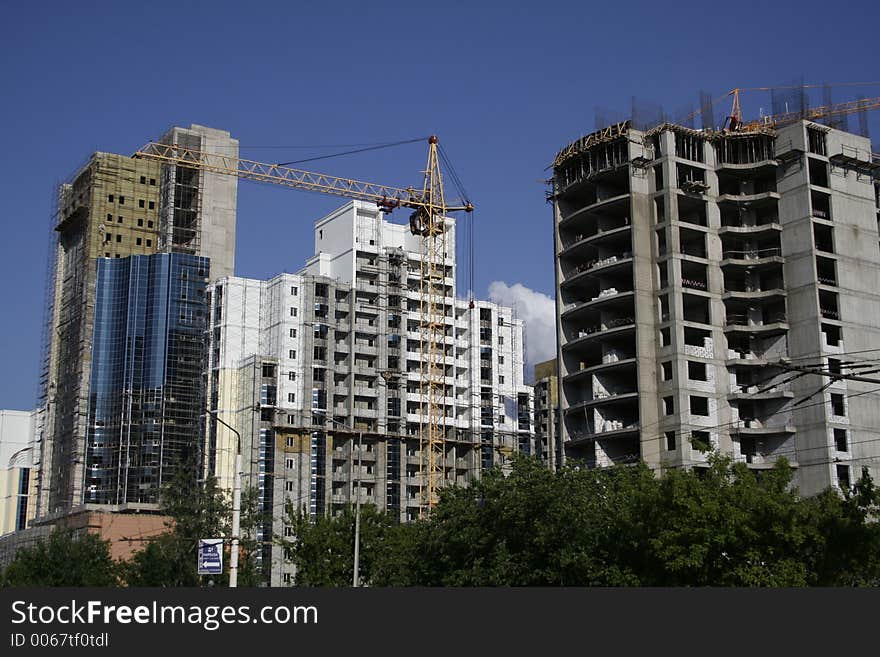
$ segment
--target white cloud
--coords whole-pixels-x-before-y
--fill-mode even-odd
[[[525,339],[525,380],[532,381],[534,364],[556,357],[556,343],[555,302],[553,298],[517,283],[511,286],[502,281],[494,281],[489,286],[489,301],[514,308],[516,317],[524,321]]]

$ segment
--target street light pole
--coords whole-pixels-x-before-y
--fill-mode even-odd
[[[361,488],[360,484],[361,472],[361,464],[362,444],[363,430],[358,430],[358,457],[357,490],[356,505],[354,551],[353,578],[353,587],[359,587],[359,549],[360,527]]]
[[[216,411],[209,411],[208,414],[213,416],[216,420],[233,432],[237,438],[237,444],[234,468],[232,523],[232,540],[230,556],[229,588],[237,588],[239,552],[240,515],[241,505],[241,472],[242,468],[241,445],[241,437],[238,431],[219,417]]]

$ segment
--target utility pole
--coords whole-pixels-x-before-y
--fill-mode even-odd
[[[361,488],[360,484],[362,443],[363,430],[358,430],[358,463],[356,503],[355,528],[354,549],[353,578],[353,587],[359,587],[359,549],[360,527]]]
[[[237,588],[239,552],[240,517],[241,501],[241,472],[242,468],[241,447],[241,437],[238,431],[219,417],[216,411],[208,411],[208,415],[212,416],[220,423],[232,431],[237,436],[237,442],[234,471],[232,522],[232,539],[230,557],[229,588]]]

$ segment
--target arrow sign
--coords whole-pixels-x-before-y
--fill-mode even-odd
[[[222,563],[223,545],[223,539],[200,539],[198,549],[198,575],[220,575],[223,571]]]

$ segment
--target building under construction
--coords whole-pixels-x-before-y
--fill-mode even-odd
[[[562,443],[558,438],[559,420],[558,367],[556,358],[535,364],[534,373],[534,412],[535,454],[551,470],[558,470],[564,461]]]
[[[98,393],[109,371],[93,372],[95,362],[107,362],[107,368],[137,366],[134,361],[165,338],[153,334],[151,344],[146,343],[147,314],[116,325],[112,334],[100,333],[101,344],[96,344],[96,306],[104,302],[104,311],[112,315],[125,297],[138,289],[134,263],[142,263],[146,272],[160,261],[134,261],[123,266],[107,261],[162,252],[209,258],[211,274],[230,275],[233,269],[237,178],[107,153],[95,153],[70,181],[60,187],[54,216],[47,280],[44,343],[38,426],[39,517],[62,513],[84,504],[126,504],[128,500],[155,502],[155,489],[163,477],[144,474],[134,498],[109,489],[108,463],[125,463],[130,445],[125,428],[135,407],[151,416],[150,446],[161,452],[179,412],[190,415],[193,409],[183,411],[170,395],[174,385],[155,399],[138,399],[137,374],[126,370],[124,383],[120,378],[112,426],[107,426],[108,417],[97,417],[109,401]],[[228,133],[200,126],[170,129],[161,140],[167,143],[183,143],[205,150],[237,155],[238,144]],[[204,347],[206,336],[172,337],[164,336],[176,343],[175,358],[196,359]],[[151,317],[162,308],[189,309],[200,300],[177,296],[172,304],[155,298],[156,307],[141,306]],[[184,273],[193,265],[193,282],[202,270],[202,286],[209,269],[205,262],[184,263],[176,258],[170,269]],[[103,361],[111,355],[101,350],[113,348],[113,361]],[[166,287],[173,283],[168,274],[162,280]],[[186,294],[178,285],[175,295]],[[181,339],[193,350],[183,349]]]
[[[241,435],[246,485],[257,488],[265,522],[257,536],[265,547],[262,560],[275,586],[289,580],[291,573],[274,538],[289,533],[283,517],[286,504],[316,515],[335,514],[357,500],[394,513],[401,521],[414,520],[424,511],[422,446],[420,435],[424,400],[420,388],[423,363],[418,325],[422,268],[419,240],[406,226],[390,224],[376,206],[355,200],[315,224],[315,255],[299,274],[282,274],[268,281],[226,277],[211,285],[211,364],[209,370],[209,406]],[[523,383],[523,325],[510,309],[482,301],[469,302],[456,297],[454,250],[445,253],[444,307],[443,484],[466,484],[490,466],[504,466],[512,453],[533,453],[532,389]],[[213,420],[208,432],[210,469],[224,488],[231,489],[237,437],[221,423]],[[450,220],[448,245],[454,244],[454,225]]]
[[[665,121],[628,120],[605,126],[561,149],[554,161],[551,198],[554,207],[560,412],[560,434],[565,456],[597,467],[642,459],[656,469],[705,466],[709,450],[719,450],[754,468],[769,468],[782,456],[795,467],[801,492],[809,494],[833,485],[850,486],[866,466],[875,478],[880,474],[880,407],[875,378],[859,374],[876,368],[880,354],[879,162],[867,137],[847,130],[835,119],[873,104],[864,102],[808,109],[805,102],[784,104],[779,113],[751,122],[742,120],[737,94],[733,112],[721,128],[704,116],[704,129]]]

